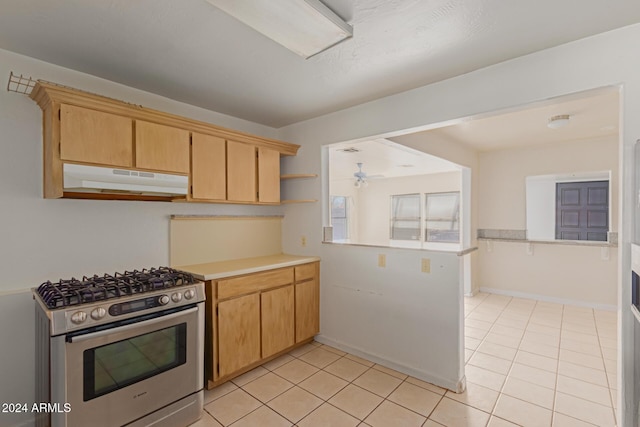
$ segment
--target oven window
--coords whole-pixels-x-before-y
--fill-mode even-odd
[[[178,325],[84,351],[84,402],[151,377],[181,365],[186,362],[186,323]]]

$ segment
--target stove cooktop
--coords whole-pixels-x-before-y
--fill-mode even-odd
[[[112,275],[106,274],[100,276],[84,277],[80,280],[73,278],[56,282],[47,281],[39,286],[35,292],[50,310],[83,305],[121,297],[147,293],[164,289],[168,289],[193,284],[198,281],[190,274],[167,267],[159,267],[148,269],[129,271]]]

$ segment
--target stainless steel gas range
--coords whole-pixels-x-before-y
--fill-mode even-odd
[[[36,302],[36,390],[38,402],[49,403],[47,412],[38,413],[37,426],[67,427],[160,426],[186,426],[201,417],[203,402],[204,314],[205,286],[186,273],[165,267],[160,268],[44,283],[33,291]]]

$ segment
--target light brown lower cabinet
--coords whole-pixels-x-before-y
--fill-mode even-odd
[[[207,282],[207,319],[206,338],[207,346],[206,357],[207,387],[212,388],[262,363],[310,340],[319,332],[319,262],[314,262],[298,266],[264,271],[252,274],[221,279]]]
[[[294,289],[293,284],[285,287],[261,293],[262,335],[262,357],[268,357],[294,345],[295,322],[294,307]]]
[[[218,338],[219,360],[219,375],[222,377],[259,360],[261,356],[260,346],[261,342],[260,331],[260,294],[252,294],[218,303]]]
[[[295,285],[296,327],[296,331],[295,342],[298,343],[316,335],[319,331],[319,287],[316,279],[312,279]]]

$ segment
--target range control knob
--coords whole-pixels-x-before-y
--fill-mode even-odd
[[[182,294],[180,293],[173,293],[171,297],[172,301],[176,303],[180,302],[182,299]]]
[[[98,307],[92,311],[90,315],[92,319],[97,320],[99,320],[103,318],[106,314],[106,310],[102,307]]]
[[[193,289],[189,289],[184,292],[184,297],[188,300],[192,299],[195,295],[195,291]]]
[[[87,318],[87,314],[83,311],[78,311],[74,313],[73,313],[71,317],[71,322],[75,324],[79,324],[83,323],[86,319]]]
[[[170,299],[168,295],[161,295],[158,299],[159,304],[162,305],[167,305],[170,301]]]

